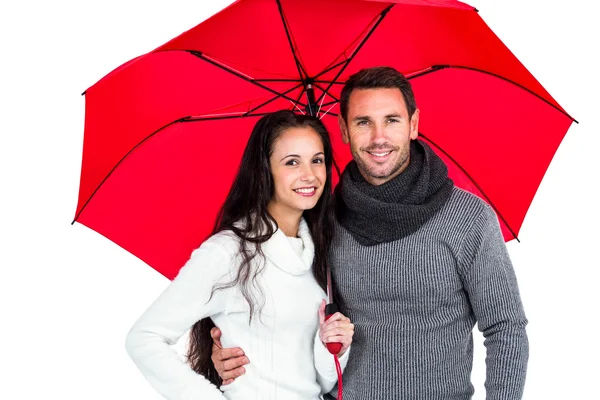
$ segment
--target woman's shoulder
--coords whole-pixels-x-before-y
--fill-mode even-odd
[[[240,238],[231,230],[224,230],[219,232],[212,235],[208,238],[200,245],[199,249],[212,249],[226,253],[230,256],[234,256],[235,254],[239,252],[239,246]]]
[[[232,258],[239,256],[242,238],[235,233],[234,230],[238,230],[245,231],[246,222],[243,220],[239,220],[234,223],[232,228],[227,228],[215,233],[205,240],[199,248],[199,249],[206,248],[217,248],[227,253]],[[258,235],[258,232],[244,233],[251,237]],[[249,248],[253,248],[254,244],[253,244],[252,240],[245,245]],[[276,224],[272,227],[276,230]],[[263,231],[261,227],[260,231]]]

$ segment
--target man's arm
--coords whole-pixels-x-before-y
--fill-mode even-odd
[[[494,211],[487,205],[475,221],[462,247],[461,256],[461,273],[465,289],[469,297],[477,321],[478,327],[485,337],[484,344],[486,348],[486,400],[518,400],[522,398],[526,375],[529,352],[529,346],[526,331],[527,321],[522,304],[514,270]]]
[[[244,355],[244,351],[240,348],[223,348],[220,341],[221,331],[217,327],[211,329],[211,336],[213,340],[212,353],[211,359],[219,375],[223,381],[223,386],[231,383],[238,377],[245,373],[245,369],[243,366],[249,363],[248,358]]]

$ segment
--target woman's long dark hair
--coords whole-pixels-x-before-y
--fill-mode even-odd
[[[250,318],[254,313],[257,299],[252,294],[250,286],[261,291],[255,280],[265,264],[258,270],[253,270],[251,261],[258,255],[264,258],[261,247],[275,232],[277,223],[266,209],[274,194],[274,184],[270,166],[270,157],[273,151],[275,142],[284,131],[291,128],[312,128],[319,136],[323,144],[326,170],[326,180],[322,194],[315,207],[304,211],[303,216],[307,223],[314,243],[315,255],[312,268],[315,279],[325,291],[326,279],[327,257],[333,233],[333,219],[332,174],[333,154],[329,135],[324,125],[318,118],[284,110],[264,115],[256,124],[247,143],[237,174],[229,193],[218,214],[212,234],[227,230],[234,232],[240,239],[240,254],[242,258],[236,278],[229,283],[216,287],[212,291],[238,285],[250,308]],[[212,383],[220,387],[222,382],[211,360],[213,342],[209,332],[214,325],[209,317],[197,322],[191,329],[187,357],[193,370],[205,376]]]

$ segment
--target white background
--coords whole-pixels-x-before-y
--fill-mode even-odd
[[[54,1],[11,1],[0,6],[0,288],[0,399],[160,399],[126,356],[123,339],[134,320],[168,284],[166,278],[97,233],[79,224],[71,225],[77,201],[84,120],[84,90],[120,64],[154,48],[209,17],[229,1]],[[600,144],[598,43],[600,21],[589,7],[595,2],[580,0],[564,1],[472,0],[485,21],[566,110],[581,122],[572,126],[555,157],[529,211],[520,234],[521,243],[508,243],[528,317],[531,348],[525,400],[600,399],[599,337],[598,320],[600,302],[598,249],[600,216],[596,196],[598,180],[597,152]],[[484,349],[477,333],[474,374],[477,399],[484,399]]]

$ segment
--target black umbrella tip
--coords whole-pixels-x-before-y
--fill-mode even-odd
[[[479,10],[477,8],[473,8],[473,10],[478,13],[479,13]]]
[[[80,95],[84,96],[87,92],[87,89],[86,91],[85,91]]]
[[[387,7],[387,8],[382,11],[380,15],[383,17],[387,15],[387,13],[391,10],[394,5],[395,4],[391,4],[391,5]]]

